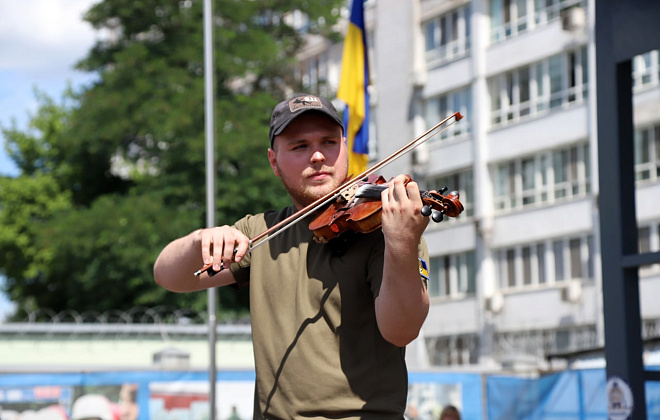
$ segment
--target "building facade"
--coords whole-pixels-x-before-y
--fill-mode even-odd
[[[365,4],[371,83],[371,161],[379,161],[457,110],[466,117],[385,169],[384,175],[408,173],[426,189],[448,188],[459,192],[466,211],[457,219],[430,224],[425,234],[431,257],[431,310],[420,337],[408,354],[412,368],[551,369],[550,358],[604,347],[598,202],[607,199],[607,191],[599,191],[597,150],[594,21],[595,0],[369,0]],[[633,64],[636,190],[639,252],[660,251],[660,106],[660,54],[655,49],[634,58]],[[308,90],[333,97],[339,83],[342,46],[314,37],[300,56],[299,79]],[[640,269],[640,298],[644,337],[651,339],[660,335],[660,264]]]

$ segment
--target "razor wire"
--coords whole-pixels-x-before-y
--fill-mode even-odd
[[[19,310],[13,317],[12,321],[0,322],[0,337],[7,339],[34,336],[57,339],[67,338],[72,339],[82,338],[103,340],[108,339],[134,339],[159,337],[164,341],[195,338],[202,339],[209,335],[206,323],[207,316],[204,311],[197,312],[188,308],[179,308],[163,305],[152,307],[137,306],[126,310],[90,311],[81,312],[70,309],[57,312],[46,308],[30,311]],[[217,333],[227,338],[248,338],[252,335],[248,318],[238,319],[217,323]]]

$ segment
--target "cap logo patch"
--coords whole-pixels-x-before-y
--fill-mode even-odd
[[[302,109],[315,108],[324,108],[320,98],[313,96],[303,96],[299,97],[293,99],[289,101],[289,108],[292,113],[298,111]]]

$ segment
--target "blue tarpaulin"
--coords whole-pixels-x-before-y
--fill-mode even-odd
[[[459,407],[465,420],[524,420],[607,419],[606,376],[604,369],[566,370],[534,378],[491,374],[469,373],[411,372],[409,376],[410,387],[409,398],[427,407],[415,420],[433,419],[440,407],[450,403]],[[24,402],[26,396],[34,395],[36,403],[40,397],[44,403],[59,399],[69,410],[75,397],[83,393],[128,383],[135,384],[137,389],[136,402],[139,408],[139,420],[156,419],[167,410],[184,410],[173,406],[181,403],[181,395],[188,397],[189,413],[204,411],[203,402],[191,397],[190,389],[204,392],[208,379],[208,372],[200,371],[120,371],[64,373],[66,372],[0,374],[0,399],[5,410],[13,402]],[[222,401],[229,393],[232,398],[219,405],[223,411],[251,406],[252,393],[247,389],[254,386],[254,371],[219,371],[217,377],[219,388],[218,398]],[[660,382],[646,382],[647,415],[649,419],[660,419]],[[242,419],[250,416],[247,407],[242,414]],[[236,398],[250,400],[239,402]]]

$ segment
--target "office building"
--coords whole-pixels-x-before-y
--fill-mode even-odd
[[[412,368],[434,368],[544,370],[569,366],[604,366],[603,310],[600,268],[599,201],[608,200],[608,191],[599,191],[597,150],[594,21],[595,0],[371,0],[365,3],[371,83],[371,159],[375,162],[387,156],[452,113],[460,111],[464,118],[384,170],[384,174],[410,173],[424,188],[458,190],[466,211],[457,219],[430,224],[425,234],[431,257],[431,310],[420,337],[408,352]],[[660,251],[660,55],[656,49],[634,58],[633,67],[637,215],[640,252]],[[300,57],[299,78],[308,90],[333,97],[339,83],[342,45],[311,37]],[[660,338],[660,264],[640,269],[640,299],[644,338]],[[647,363],[660,358],[651,343]]]

